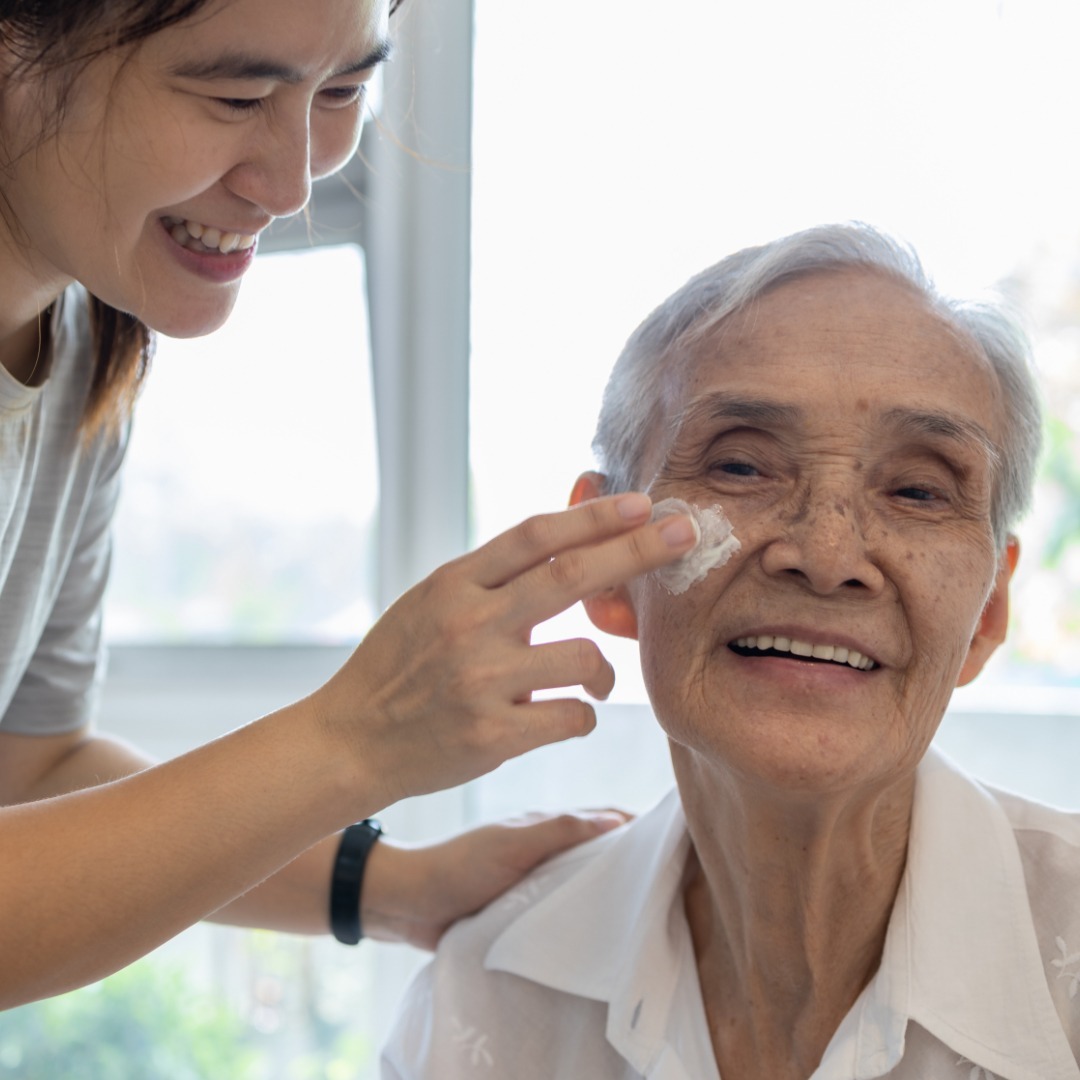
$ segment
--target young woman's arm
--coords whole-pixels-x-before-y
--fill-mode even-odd
[[[642,497],[623,496],[532,519],[436,572],[390,607],[342,669],[311,696],[173,760],[82,791],[0,808],[0,1008],[64,991],[108,974],[242,895],[335,831],[402,798],[462,783],[531,748],[588,732],[595,722],[592,706],[574,698],[533,702],[530,695],[541,688],[580,686],[597,698],[610,692],[614,672],[593,643],[583,641],[530,645],[532,628],[578,600],[675,559],[693,545],[693,530],[684,518],[647,525],[649,505]],[[7,775],[3,801],[48,789],[53,768],[74,773],[80,752],[74,748],[25,786]]]
[[[369,856],[364,874],[362,920],[365,937],[434,949],[442,932],[453,922],[483,907],[543,860],[625,822],[625,815],[606,810],[573,814],[531,814],[521,818],[476,827],[449,838],[427,844],[405,844],[384,835]],[[116,780],[151,766],[153,762],[131,746],[105,736],[84,732],[40,738],[0,734],[0,779],[9,803],[35,801]],[[307,934],[329,933],[329,884],[341,834],[335,833],[313,845],[261,883],[208,916],[213,922]]]

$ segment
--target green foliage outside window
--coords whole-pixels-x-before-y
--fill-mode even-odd
[[[183,972],[159,963],[140,963],[84,990],[0,1013],[0,1079],[9,1080],[207,1080],[218,1077],[233,1080],[255,1080],[257,1051],[245,1042],[242,1022],[223,1005],[193,991]]]
[[[155,954],[94,985],[57,997],[0,1013],[0,1080],[357,1080],[369,1074],[374,1065],[373,1044],[347,1005],[350,993],[331,978],[312,982],[311,959],[305,941],[280,934],[236,932],[251,984],[250,992],[239,1006],[223,991],[209,989],[181,962]],[[345,1015],[327,1016],[315,998],[346,1006]]]

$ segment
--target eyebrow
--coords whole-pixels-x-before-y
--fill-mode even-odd
[[[304,73],[285,64],[239,51],[230,51],[209,59],[181,62],[170,69],[173,76],[200,80],[277,81],[296,85],[304,80]],[[393,42],[385,38],[380,40],[365,56],[334,71],[329,78],[336,78],[366,72],[392,57],[394,49]]]
[[[722,421],[736,420],[752,427],[768,430],[792,428],[804,420],[807,411],[800,407],[767,399],[747,398],[724,391],[715,391],[696,398],[674,419],[660,472],[668,465],[683,432],[702,424],[709,425]],[[886,411],[882,419],[885,426],[900,435],[917,440],[939,440],[943,438],[959,446],[974,446],[986,456],[995,468],[1000,462],[1000,452],[987,430],[974,421],[952,413],[901,407],[895,407]]]
[[[768,399],[748,398],[722,391],[716,391],[693,399],[675,420],[672,442],[685,428],[704,422],[709,423],[724,420],[738,420],[750,426],[766,428],[778,428],[794,426],[804,418],[806,412],[801,407],[776,402]]]
[[[805,410],[801,407],[767,399],[747,398],[722,391],[715,391],[692,400],[675,421],[676,434],[689,426],[703,421],[740,420],[751,425],[766,428],[792,427],[805,417]],[[884,424],[899,433],[919,437],[943,437],[957,443],[976,443],[991,454],[996,454],[995,442],[986,429],[973,420],[950,412],[925,410],[898,406],[887,410],[882,417]]]
[[[999,462],[1000,455],[998,448],[987,430],[973,420],[950,413],[898,407],[886,411],[884,418],[885,423],[899,433],[916,438],[946,439],[958,445],[975,445],[995,464]]]
[[[778,428],[795,426],[804,416],[804,410],[799,407],[766,399],[748,398],[725,391],[714,391],[695,398],[674,418],[669,426],[666,449],[655,475],[659,475],[669,468],[676,453],[676,449],[685,430],[722,421],[737,420],[748,426],[760,428]]]

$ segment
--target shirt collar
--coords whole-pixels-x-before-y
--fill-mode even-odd
[[[554,887],[506,928],[487,951],[485,968],[506,971],[570,994],[609,1003],[607,1036],[610,1042],[642,1073],[661,1047],[687,935],[679,894],[690,841],[677,791],[672,791],[657,806],[629,826],[594,843],[600,849],[569,879]]]
[[[997,801],[932,747],[919,769],[907,866],[888,929],[882,965],[834,1036],[814,1080],[835,1076],[880,1077],[902,1057],[907,1021],[913,1020],[955,1052],[1004,1080],[1080,1080],[1080,1073],[1048,990],[1012,826]],[[677,792],[670,793],[651,813],[600,841],[610,841],[573,876],[547,893],[499,936],[487,953],[486,968],[507,971],[568,993],[610,1003],[608,1039],[633,1029],[638,1059],[666,1022],[660,1004],[669,1001],[677,975],[673,938],[683,909],[677,903],[689,842]],[[632,1015],[644,999],[643,972],[648,972],[651,1015]],[[637,1068],[633,1046],[620,1048]]]
[[[890,927],[887,949],[909,953],[911,1018],[952,1049],[1007,1080],[1080,1080],[1080,1072],[1051,997],[1036,934],[1015,832],[999,802],[982,786],[965,775],[934,748],[919,769],[906,875]]]

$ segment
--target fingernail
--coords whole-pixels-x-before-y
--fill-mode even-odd
[[[629,521],[641,520],[647,518],[651,513],[652,504],[650,498],[642,493],[626,493],[616,500],[616,508],[623,519]]]
[[[696,541],[697,535],[694,523],[688,518],[684,516],[675,516],[664,520],[660,527],[660,534],[668,546],[672,548],[682,548]]]

